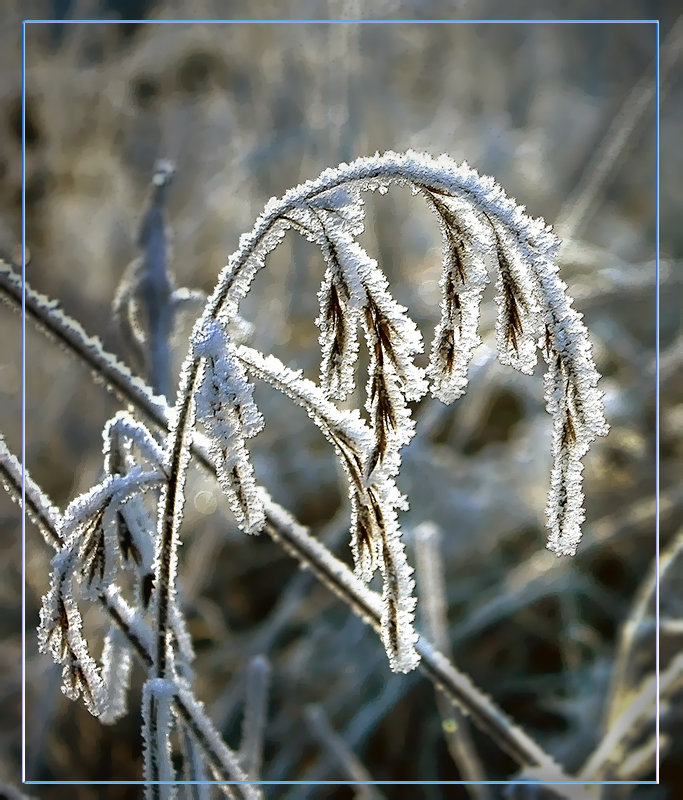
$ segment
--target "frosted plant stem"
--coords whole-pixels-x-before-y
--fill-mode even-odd
[[[607,432],[586,330],[571,307],[553,263],[558,243],[543,221],[530,219],[494,182],[445,157],[438,159],[415,153],[397,154],[391,152],[337,166],[269,201],[250,232],[242,236],[238,248],[230,258],[193,329],[190,347],[181,369],[178,395],[167,440],[168,480],[159,505],[155,575],[157,621],[156,678],[166,678],[169,649],[168,612],[175,594],[175,577],[185,478],[194,423],[195,390],[204,364],[193,343],[202,341],[215,323],[234,318],[258,271],[264,267],[266,257],[293,224],[314,240],[318,238],[334,281],[349,300],[348,309],[364,307],[369,348],[375,348],[373,364],[378,367],[368,390],[368,411],[374,413],[380,461],[387,451],[387,426],[397,433],[390,452],[397,471],[398,447],[411,439],[414,428],[404,401],[419,398],[428,386],[411,367],[411,356],[421,348],[419,334],[392,299],[384,297],[385,278],[352,239],[362,227],[329,193],[346,186],[357,192],[386,188],[396,181],[424,194],[439,212],[445,232],[450,234],[446,263],[452,276],[446,285],[449,319],[456,319],[461,296],[450,287],[466,279],[466,244],[456,236],[457,214],[443,198],[470,205],[487,221],[494,236],[500,280],[499,358],[529,374],[535,362],[538,337],[545,325],[545,349],[549,367],[546,383],[547,407],[554,417],[553,446],[555,457],[547,509],[551,534],[548,546],[559,554],[576,552],[582,520],[581,461],[594,437]],[[402,672],[414,668],[418,659],[414,648],[412,580],[395,516],[397,493],[393,484],[384,498],[374,503],[383,536],[379,546],[383,561],[385,605],[381,635],[393,668]],[[452,363],[454,329],[444,329],[433,360],[433,375]],[[335,234],[314,207],[323,194],[342,220]],[[401,342],[392,368],[378,366],[392,340]],[[454,399],[464,389],[459,381],[456,392],[447,386],[439,389],[445,399]],[[338,292],[329,303],[329,319],[339,319]],[[378,458],[369,458],[368,474],[374,471]],[[346,361],[356,347],[344,347]],[[366,573],[372,575],[373,559]]]
[[[606,705],[604,738],[596,752],[603,755],[603,763],[607,758],[608,748],[620,726],[636,706],[637,701],[633,696],[633,682],[635,677],[632,673],[633,663],[641,655],[638,645],[638,636],[642,631],[651,609],[655,608],[655,595],[657,587],[657,570],[659,566],[659,592],[667,578],[671,580],[675,569],[675,564],[683,551],[683,531],[679,533],[660,556],[658,565],[656,560],[638,590],[630,613],[621,630],[617,652],[613,669],[608,701]],[[683,661],[678,659],[678,676],[671,666],[661,678],[660,691],[660,700],[663,695],[662,689],[665,685],[665,676],[672,683],[681,680],[680,672],[683,665]],[[582,773],[589,774],[591,769],[596,770],[595,763],[600,761],[596,755],[587,764]],[[650,772],[656,760],[653,754],[651,759],[640,774]],[[619,765],[613,764],[614,770]]]
[[[173,702],[174,711],[183,721],[203,750],[217,779],[225,782],[248,781],[247,777],[239,764],[238,757],[224,743],[190,690],[185,687],[178,687]],[[151,672],[154,662],[150,645],[152,638],[149,628],[129,624],[135,613],[123,599],[117,589],[113,585],[97,598],[112,620],[121,630],[147,670]],[[25,491],[26,511],[39,529],[45,541],[58,551],[62,546],[60,513],[39,486],[25,472]],[[21,465],[0,436],[0,480],[14,499],[21,503],[22,485],[22,472]],[[256,800],[262,796],[257,788],[247,783],[236,787],[246,800]],[[141,630],[147,635],[141,636]]]
[[[161,429],[168,430],[170,412],[162,399],[153,396],[151,390],[113,356],[105,352],[98,341],[87,336],[79,324],[73,322],[46,299],[26,287],[26,313],[85,363],[93,372],[126,401],[133,404]],[[450,701],[456,703],[471,715],[478,727],[490,734],[495,741],[521,765],[537,764],[559,769],[553,760],[519,728],[511,724],[505,714],[449,663],[447,659],[421,637],[416,649],[422,656],[421,669],[426,676],[448,694]],[[377,629],[381,612],[379,596],[372,592],[343,564],[335,558],[301,526],[295,523],[281,507],[265,496],[264,501],[267,520],[265,531],[311,571],[373,628]],[[4,264],[0,270],[0,289],[16,310],[21,309],[21,278]],[[206,450],[197,436],[192,447],[193,456],[209,471],[215,471]]]
[[[609,780],[615,771],[629,754],[634,744],[648,726],[652,727],[656,701],[657,691],[662,705],[682,689],[683,683],[683,654],[678,654],[660,675],[658,680],[654,673],[643,680],[631,697],[629,703],[614,721],[580,771],[580,778],[584,780]]]
[[[434,523],[426,522],[417,527],[414,532],[416,555],[416,564],[420,597],[423,603],[427,632],[437,647],[447,656],[451,656],[448,638],[447,617],[447,598],[440,551],[440,530]],[[460,710],[452,704],[442,690],[436,688],[435,692],[437,705],[442,722],[442,730],[450,753],[463,779],[469,781],[486,781],[486,776],[469,731],[469,723]],[[491,794],[488,788],[483,785],[468,785],[467,790],[474,799],[491,800]]]
[[[210,786],[203,783],[206,779],[206,773],[202,759],[202,750],[198,743],[191,734],[187,726],[183,724],[181,732],[181,742],[184,764],[184,779],[197,783],[185,786],[189,800],[210,800],[211,795]]]
[[[88,335],[78,322],[61,311],[56,302],[36,292],[27,283],[24,284],[26,317],[69,352],[76,355],[92,373],[96,381],[101,381],[124,402],[132,404],[164,430],[168,425],[169,410],[165,399],[154,394],[147,384],[137,377],[116,356],[105,351],[99,339]],[[20,314],[22,307],[22,278],[9,265],[0,260],[0,297]]]

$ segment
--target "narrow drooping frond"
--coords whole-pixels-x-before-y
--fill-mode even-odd
[[[479,311],[482,294],[489,278],[484,258],[485,248],[481,232],[481,224],[471,209],[459,199],[425,190],[425,194],[431,206],[438,215],[443,239],[443,267],[440,281],[441,297],[441,317],[434,334],[427,374],[430,379],[433,395],[445,403],[451,403],[465,392],[468,382],[467,372],[474,348],[481,342],[478,332]]]
[[[214,322],[195,334],[194,345],[196,355],[204,360],[203,371],[197,390],[197,420],[205,429],[209,437],[220,484],[229,499],[240,526],[248,533],[258,533],[264,524],[263,510],[258,498],[253,469],[244,440],[253,437],[263,427],[263,419],[253,400],[253,387],[247,382],[244,370],[234,355],[233,348],[219,322]]]
[[[105,640],[102,656],[102,678],[107,701],[106,706],[106,711],[99,716],[102,723],[109,724],[114,723],[127,713],[127,696],[129,687],[132,664],[132,654],[130,644],[125,635],[117,625],[111,625]]]
[[[321,348],[321,385],[330,397],[343,400],[354,388],[355,367],[358,351],[358,324],[360,320],[360,307],[353,303],[349,288],[339,269],[334,266],[338,264],[336,253],[333,248],[328,248],[328,265],[318,296],[320,312],[316,322],[320,329],[319,341]]]
[[[82,631],[82,617],[74,596],[73,583],[75,579],[74,563],[76,556],[73,550],[64,547],[52,560],[53,569],[49,591],[44,596],[40,614],[41,621],[38,630],[39,651],[51,654],[55,662],[62,665],[62,690],[70,699],[77,700],[81,695],[87,708],[95,717],[106,711],[107,706],[105,689],[99,668],[91,655]]]
[[[163,482],[163,474],[158,470],[144,471],[139,467],[132,467],[126,475],[116,474],[107,476],[102,482],[74,499],[67,508],[62,518],[60,532],[65,548],[74,555],[68,562],[84,586],[95,596],[109,583],[113,580],[121,560],[125,558],[126,550],[116,532],[117,517],[128,500],[136,500],[142,492]]]
[[[543,330],[539,304],[533,281],[533,275],[520,257],[513,239],[498,230],[498,226],[492,223],[496,264],[498,273],[496,302],[498,306],[497,335],[499,359],[502,364],[512,366],[526,374],[532,374],[537,361],[537,342]]]
[[[242,346],[235,352],[247,369],[293,399],[304,408],[334,447],[347,476],[352,513],[351,524],[351,542],[356,574],[367,583],[379,567],[385,579],[386,611],[383,636],[392,666],[399,671],[411,670],[415,663],[414,643],[416,639],[412,625],[414,606],[412,572],[405,558],[396,509],[405,508],[405,499],[397,489],[389,469],[375,471],[369,481],[364,468],[375,447],[375,436],[356,411],[341,411],[324,396],[320,388],[283,364],[274,356],[265,357],[256,350]],[[391,462],[393,470],[398,470],[397,456]]]

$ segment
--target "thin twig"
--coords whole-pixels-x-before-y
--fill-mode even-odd
[[[264,656],[255,656],[249,664],[247,675],[247,687],[244,705],[244,715],[241,744],[239,754],[240,761],[244,770],[252,779],[256,780],[260,774],[263,754],[263,744],[267,713],[268,696],[271,668],[270,664]]]

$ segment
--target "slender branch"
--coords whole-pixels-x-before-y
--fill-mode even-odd
[[[372,776],[342,737],[333,728],[323,708],[316,704],[310,704],[304,710],[307,723],[320,742],[321,746],[325,748],[347,776],[349,780],[367,783],[356,787],[355,800],[382,800],[383,796],[376,787],[372,786]]]
[[[270,664],[264,656],[256,656],[251,661],[248,668],[246,695],[244,705],[244,716],[242,730],[242,740],[240,748],[240,759],[244,770],[251,778],[256,780],[260,774],[263,754],[263,744],[267,715],[268,695],[271,669]]]

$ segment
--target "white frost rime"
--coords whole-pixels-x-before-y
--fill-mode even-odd
[[[383,639],[394,669],[409,669],[418,661],[414,650],[412,576],[404,554],[397,512],[408,505],[395,484],[401,462],[400,450],[411,440],[415,428],[408,402],[420,399],[427,390],[448,404],[466,391],[471,354],[479,342],[478,324],[482,294],[491,274],[496,283],[498,353],[500,361],[530,375],[540,348],[549,366],[545,384],[547,406],[554,419],[553,450],[555,458],[548,504],[549,547],[559,553],[574,553],[582,522],[581,460],[593,438],[607,430],[586,330],[567,298],[554,261],[559,242],[541,219],[533,219],[491,178],[481,176],[467,165],[410,151],[404,154],[386,153],[340,165],[270,201],[228,262],[197,326],[193,353],[203,359],[197,370],[199,415],[214,444],[221,480],[247,530],[257,530],[262,521],[251,468],[234,407],[220,400],[225,385],[234,402],[255,414],[249,387],[235,360],[303,405],[332,443],[348,477],[351,508],[351,543],[357,575],[367,582],[379,567],[384,579]],[[318,297],[321,355],[320,387],[315,387],[280,364],[245,349],[232,351],[216,319],[228,325],[269,253],[292,227],[320,248],[326,267]],[[422,350],[421,334],[405,310],[392,297],[385,274],[356,241],[364,226],[363,191],[386,192],[392,184],[404,185],[424,198],[440,223],[443,240],[440,319],[434,332],[427,371],[416,366],[414,359]],[[369,359],[365,406],[369,421],[342,419],[331,401],[345,399],[354,391],[359,350],[358,328],[363,328]]]
[[[203,370],[196,396],[197,410],[197,421],[203,425],[209,437],[220,484],[229,499],[240,526],[248,533],[259,533],[265,521],[263,509],[257,493],[253,469],[244,440],[255,436],[263,426],[263,419],[253,400],[253,388],[247,381],[244,369],[235,358],[233,349],[220,323],[214,320],[193,336],[194,353],[203,360]]]

